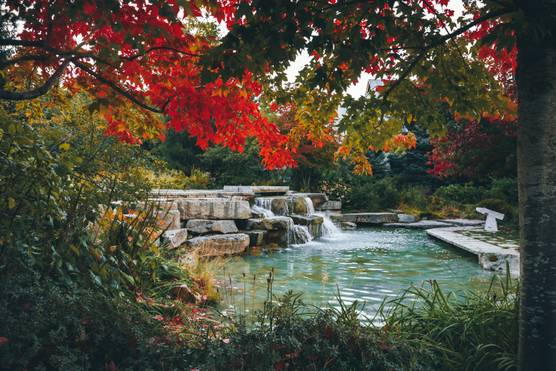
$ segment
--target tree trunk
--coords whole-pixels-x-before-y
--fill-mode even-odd
[[[517,77],[519,126],[518,139],[518,174],[521,239],[521,294],[519,328],[519,370],[556,370],[556,32],[549,36],[541,35],[534,36],[524,32],[518,36],[518,48],[519,52]],[[535,20],[529,17],[530,25],[535,25]]]

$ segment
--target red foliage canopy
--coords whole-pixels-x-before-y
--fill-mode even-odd
[[[96,104],[108,121],[107,133],[129,142],[137,142],[144,138],[163,135],[165,126],[187,132],[197,138],[197,143],[204,149],[210,144],[220,144],[241,151],[247,137],[256,137],[260,143],[262,160],[269,169],[295,165],[287,145],[287,136],[281,133],[278,127],[262,116],[256,101],[261,92],[261,86],[247,70],[241,77],[202,82],[199,57],[215,40],[188,32],[182,21],[189,15],[201,14],[194,2],[185,1],[79,1],[7,0],[5,4],[3,18],[9,20],[16,32],[13,38],[0,38],[0,45],[11,47],[13,53],[0,63],[4,77],[0,89],[0,98],[14,100],[31,99],[42,95],[61,81],[64,86],[74,92],[85,91],[95,98]]]

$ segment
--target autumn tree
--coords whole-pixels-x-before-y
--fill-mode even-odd
[[[186,20],[202,15],[195,1],[101,1],[81,0],[69,2],[65,1],[8,0],[3,2],[0,11],[1,30],[0,35],[0,99],[17,102],[25,102],[42,96],[54,87],[61,87],[70,92],[86,92],[94,98],[91,110],[100,110],[109,124],[106,132],[128,142],[137,143],[144,139],[163,136],[166,127],[189,133],[203,149],[212,144],[220,144],[241,151],[248,137],[255,137],[260,145],[260,153],[266,166],[271,169],[293,164],[286,136],[260,113],[256,99],[261,94],[261,85],[246,69],[237,77],[212,79],[209,83],[202,81],[198,60],[215,42],[214,38],[186,27]],[[219,67],[211,71],[218,74]]]
[[[216,76],[237,76],[246,68],[257,76],[266,76],[268,92],[278,102],[293,97],[317,114],[327,102],[341,102],[348,110],[339,126],[344,141],[338,152],[363,161],[361,155],[372,146],[377,147],[407,124],[415,121],[427,126],[432,135],[442,133],[448,120],[456,114],[479,120],[486,114],[504,119],[516,113],[512,103],[517,95],[518,133],[518,170],[520,202],[521,250],[521,288],[519,361],[521,370],[545,370],[556,364],[556,129],[556,70],[553,65],[556,58],[556,2],[552,0],[463,0],[463,14],[456,17],[447,0],[414,0],[410,1],[378,0],[371,1],[327,0],[288,1],[284,0],[214,0],[216,17],[228,24],[229,32],[219,45],[209,51],[203,58],[209,73],[225,57],[226,63]],[[347,88],[361,76],[363,70],[385,83],[384,87],[364,98],[354,99],[345,95]],[[313,56],[311,62],[301,72],[295,84],[285,85],[285,70],[302,50]],[[516,89],[509,91],[503,87],[514,82]]]

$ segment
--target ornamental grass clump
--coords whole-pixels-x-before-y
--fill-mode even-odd
[[[516,368],[517,341],[518,285],[508,276],[493,278],[488,288],[457,294],[444,292],[435,280],[421,287],[412,287],[396,298],[385,301],[375,318],[368,318],[363,314],[364,305],[356,301],[347,305],[338,294],[339,306],[320,309],[303,303],[301,294],[289,292],[282,297],[267,301],[253,323],[245,324],[243,317],[235,326],[231,326],[218,339],[208,343],[198,362],[202,369],[209,370],[231,369],[252,370],[446,370],[511,370]],[[269,276],[269,296],[272,288],[272,276]]]

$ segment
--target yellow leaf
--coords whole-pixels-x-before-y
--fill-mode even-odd
[[[15,199],[11,198],[13,197],[8,197],[8,208],[11,209],[12,209],[16,207],[16,203]]]
[[[66,151],[70,149],[70,144],[68,143],[64,143],[59,145],[59,149],[63,151]]]

